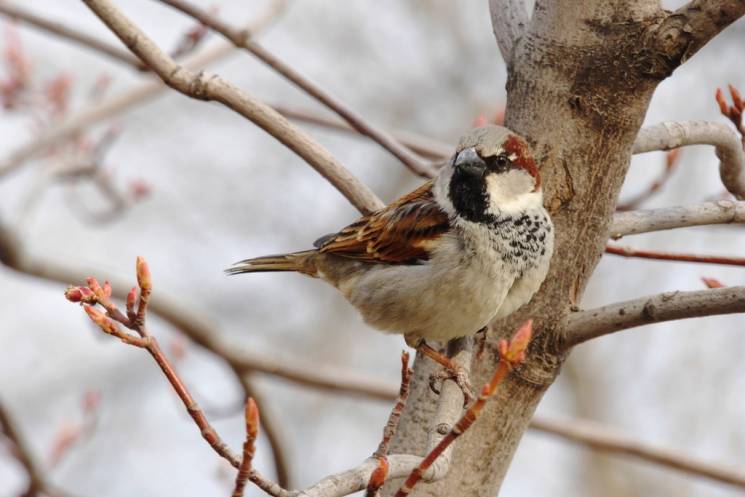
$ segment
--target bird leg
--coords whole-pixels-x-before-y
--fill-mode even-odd
[[[481,359],[485,350],[487,339],[488,326],[484,326],[484,327],[477,331],[474,337],[476,353],[476,359]]]
[[[453,380],[463,392],[464,398],[464,405],[470,405],[475,398],[467,371],[461,366],[457,365],[447,356],[431,347],[422,338],[405,335],[406,344],[415,349],[424,356],[428,357],[444,367],[444,369],[432,374],[429,380],[429,384],[432,391],[439,395],[441,390],[437,387],[437,383],[447,380]]]

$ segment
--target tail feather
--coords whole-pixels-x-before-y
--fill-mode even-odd
[[[317,275],[317,269],[314,262],[313,257],[317,252],[316,250],[310,250],[292,253],[266,256],[243,260],[236,263],[231,267],[224,271],[230,275],[255,272],[268,272],[291,271],[313,276]]]

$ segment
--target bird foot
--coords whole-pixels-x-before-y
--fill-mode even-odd
[[[447,380],[451,380],[455,382],[458,387],[462,390],[464,397],[464,408],[470,406],[475,399],[472,386],[468,374],[464,368],[451,363],[450,367],[446,366],[441,370],[432,374],[429,379],[430,390],[439,395],[442,389],[437,385]]]

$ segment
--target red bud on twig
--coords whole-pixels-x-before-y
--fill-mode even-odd
[[[152,290],[152,285],[151,276],[148,265],[142,257],[138,256],[136,262],[136,273],[137,277],[138,285],[143,292]]]
[[[729,106],[727,102],[721,89],[717,88],[715,95],[716,100],[719,106],[721,113],[726,116],[729,116]]]
[[[85,306],[84,308],[86,312],[91,320],[95,324],[103,331],[107,333],[116,335],[118,331],[116,324],[102,313],[91,306]]]
[[[704,284],[710,289],[720,288],[724,288],[726,286],[718,280],[714,278],[707,277],[703,277],[701,278]]]

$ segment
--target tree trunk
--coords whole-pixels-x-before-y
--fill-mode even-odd
[[[657,83],[669,75],[675,62],[659,55],[655,35],[665,14],[653,0],[580,1],[576,0],[538,0],[527,32],[515,44],[508,69],[506,125],[530,139],[541,168],[546,203],[556,226],[556,248],[548,278],[530,305],[519,311],[519,315],[495,326],[497,336],[490,336],[490,343],[508,335],[528,316],[535,319],[535,336],[525,363],[502,383],[480,419],[457,441],[449,473],[442,481],[418,486],[412,496],[494,496],[498,492],[516,448],[541,397],[554,380],[567,351],[562,345],[562,319],[579,299],[599,259],[608,236],[608,226],[630,161],[632,146]],[[415,384],[391,451],[423,454],[437,397],[428,391],[426,379],[430,369],[427,359],[418,358],[415,367]],[[489,354],[473,364],[472,381],[478,388],[495,369],[495,356]],[[387,485],[385,495],[392,495],[400,482]]]

